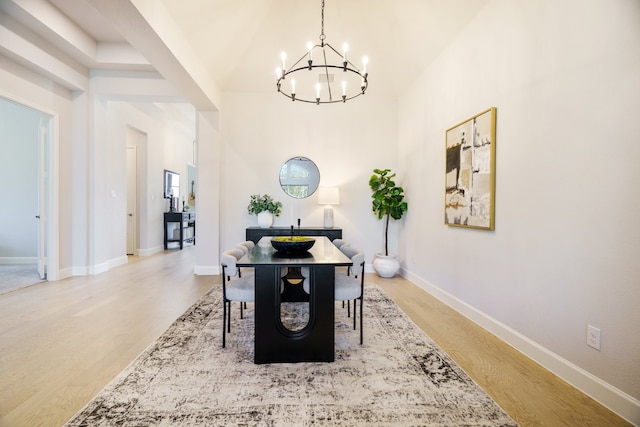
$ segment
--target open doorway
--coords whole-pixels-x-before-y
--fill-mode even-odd
[[[7,203],[8,209],[0,210],[0,285],[0,293],[6,292],[34,284],[56,275],[50,273],[50,219],[52,197],[51,193],[52,145],[51,130],[53,117],[30,107],[0,97],[0,151],[4,152],[0,160],[0,179],[3,189],[3,197]]]
[[[126,251],[127,255],[140,255],[140,238],[142,225],[140,221],[141,215],[145,210],[144,202],[140,203],[140,198],[144,192],[141,190],[146,181],[141,178],[145,169],[139,167],[139,158],[144,158],[145,149],[147,140],[147,134],[128,125],[126,132],[126,165],[127,173],[126,190],[127,194],[126,201],[126,209],[127,213],[126,224],[127,228]]]

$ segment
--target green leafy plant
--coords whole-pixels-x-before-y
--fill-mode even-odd
[[[256,215],[264,211],[270,211],[273,215],[278,216],[280,215],[282,208],[282,203],[274,200],[271,196],[267,194],[263,195],[259,194],[255,194],[250,196],[250,201],[248,207],[248,213],[251,214]]]
[[[385,219],[385,256],[388,256],[388,230],[390,217],[399,221],[408,208],[408,204],[404,200],[404,189],[396,184],[392,179],[397,175],[389,169],[373,169],[374,173],[369,180],[369,185],[373,191],[372,196],[372,212],[380,219]]]

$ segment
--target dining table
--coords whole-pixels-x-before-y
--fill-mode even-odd
[[[306,362],[333,362],[335,358],[334,338],[335,334],[335,321],[334,317],[335,301],[335,267],[352,265],[351,260],[346,256],[325,236],[312,236],[315,242],[311,248],[300,254],[279,253],[271,244],[271,239],[275,236],[263,236],[254,247],[237,262],[238,267],[252,267],[255,272],[255,317],[254,360],[255,364]],[[303,279],[309,281],[308,320],[305,326],[300,329],[292,330],[284,326],[281,316],[282,294],[283,268],[303,268],[309,275]]]

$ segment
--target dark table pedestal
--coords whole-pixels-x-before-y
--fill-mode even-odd
[[[334,283],[335,267],[331,265],[322,265],[310,266],[310,277],[306,279],[310,285],[309,308],[309,322],[302,330],[290,331],[282,324],[280,316],[280,304],[282,297],[280,290],[281,278],[280,269],[285,267],[277,266],[255,265],[256,278],[255,331],[255,363],[302,362],[333,362],[335,357],[334,344]],[[302,284],[297,285],[301,288]]]

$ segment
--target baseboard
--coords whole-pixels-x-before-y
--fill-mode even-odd
[[[137,255],[140,256],[150,256],[163,251],[165,247],[161,246],[157,246],[157,247],[141,249],[139,247],[137,250]]]
[[[0,257],[0,264],[37,264],[38,262],[38,258],[36,257]]]
[[[75,274],[75,268],[65,268],[59,270],[57,279],[58,281],[67,278],[71,277],[78,274]]]
[[[628,421],[636,425],[640,425],[640,401],[547,349],[525,336],[427,281],[403,269],[401,275],[459,313],[498,337],[511,346],[587,395]]]
[[[200,266],[196,265],[195,267],[194,265],[194,274],[199,275],[217,275],[221,274],[221,267],[219,266]]]
[[[79,276],[94,275],[103,273],[117,266],[123,265],[128,263],[128,257],[125,255],[120,257],[109,260],[103,263],[89,266],[76,266],[69,269],[60,270],[59,275],[59,280],[67,277],[74,276]]]
[[[375,273],[375,270],[373,268],[373,264],[366,264],[365,262],[365,266],[364,269],[365,273]]]

